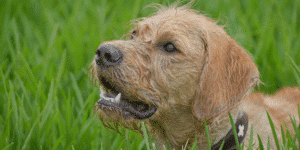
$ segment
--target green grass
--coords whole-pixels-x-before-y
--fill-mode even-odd
[[[0,100],[0,149],[122,149],[145,149],[149,146],[143,137],[131,131],[122,130],[123,136],[105,128],[93,113],[93,107],[99,96],[99,90],[89,82],[87,75],[87,69],[93,58],[97,47],[103,41],[118,39],[131,28],[125,28],[131,19],[147,16],[155,9],[149,8],[141,9],[145,6],[154,2],[164,4],[168,3],[161,0],[149,1],[135,0],[129,1],[117,0],[113,1],[103,0],[49,0],[5,0],[0,2]],[[218,21],[220,25],[228,24],[225,28],[232,37],[251,54],[260,71],[261,81],[266,84],[260,86],[260,91],[267,93],[272,93],[280,87],[287,86],[300,85],[300,0],[283,1],[279,0],[247,1],[229,0],[225,2],[216,0],[202,0],[192,7],[199,10]],[[291,146],[294,139],[287,137],[285,146]]]

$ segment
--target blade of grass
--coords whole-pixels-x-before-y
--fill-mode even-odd
[[[268,135],[268,139],[267,150],[270,150],[270,140]],[[278,144],[278,143],[277,142],[277,144]]]
[[[296,145],[296,138],[297,140],[296,136],[297,137],[299,133],[296,123],[296,120],[294,119],[290,116],[289,116],[295,132],[295,137],[294,139],[291,135],[292,143],[292,145]],[[289,131],[287,126],[286,125],[287,131]]]
[[[82,93],[81,95],[81,91],[76,80],[75,75],[74,77],[73,73],[70,73],[70,76],[72,80],[73,89],[75,90],[75,94],[77,98],[77,101],[81,109],[82,108],[84,107]]]
[[[286,143],[286,140],[284,130],[281,124],[281,130],[282,142],[285,143]]]
[[[260,136],[257,134],[259,145],[260,150],[263,150],[264,148],[264,147],[261,140]]]
[[[13,147],[14,142],[11,143],[2,149],[2,150],[6,150],[11,149],[12,145]]]
[[[150,150],[150,147],[149,142],[150,142],[148,138],[148,135],[147,130],[143,121],[141,122],[142,126],[142,129],[144,138],[146,141],[147,150]]]
[[[225,143],[225,138],[224,138],[222,143],[219,149],[220,150],[222,150]]]
[[[23,145],[22,150],[27,149],[28,142],[30,141],[31,137],[32,134],[34,129],[35,129],[36,123],[38,120],[36,120],[36,121],[33,125],[28,135],[27,136],[27,137]]]
[[[203,119],[205,127],[206,136],[209,149],[210,150],[211,150],[211,146],[210,141],[208,128],[206,122],[206,121],[207,120]]]
[[[194,143],[191,147],[190,149],[193,150],[197,149],[197,135],[196,133]],[[186,147],[185,148],[186,150]]]
[[[238,149],[240,149],[239,142],[237,136],[237,132],[236,131],[234,122],[232,117],[230,113],[229,114],[230,120],[232,128],[232,130],[234,134],[236,145],[236,149],[240,150]]]
[[[277,149],[280,149],[278,138],[275,130],[274,124],[268,112],[266,110],[269,121],[272,131],[273,136],[276,144]]]

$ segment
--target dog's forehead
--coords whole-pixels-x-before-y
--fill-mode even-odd
[[[154,30],[156,30],[162,27],[163,26],[174,26],[178,24],[182,26],[185,26],[189,28],[201,28],[202,31],[208,31],[223,33],[227,34],[226,33],[222,28],[217,25],[214,21],[207,17],[201,14],[198,14],[196,10],[191,9],[171,8],[169,9],[159,10],[151,16],[147,18],[143,18],[143,20],[138,23],[138,27],[143,27],[147,26]]]
[[[137,24],[140,26],[143,26],[148,25],[152,27],[155,27],[164,25],[170,23],[174,23],[178,22],[178,23],[182,22],[191,21],[191,19],[195,19],[199,16],[195,13],[189,10],[171,9],[167,10],[160,10],[155,13],[151,16],[147,18],[143,18],[143,20]]]

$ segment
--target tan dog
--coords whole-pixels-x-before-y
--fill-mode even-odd
[[[271,148],[276,149],[274,140],[266,112],[267,109],[275,125],[276,132],[281,143],[280,124],[286,123],[289,130],[295,135],[289,115],[297,116],[297,104],[300,104],[300,93],[298,88],[287,88],[280,91],[274,96],[265,97],[258,93],[250,94],[253,87],[260,82],[258,69],[244,49],[219,26],[208,18],[189,8],[191,4],[179,7],[174,5],[168,8],[163,6],[152,16],[133,23],[135,27],[130,34],[131,38],[127,40],[108,41],[101,44],[98,48],[91,68],[91,72],[95,80],[101,84],[101,99],[95,104],[95,109],[104,125],[118,131],[118,125],[141,132],[141,120],[145,123],[155,141],[156,147],[161,148],[169,142],[173,148],[180,149],[187,144],[188,149],[193,143],[196,134],[198,140],[197,145],[198,149],[208,149],[203,118],[207,121],[212,149],[218,149],[223,139],[225,139],[224,149],[230,149],[235,148],[235,143],[228,114],[229,111],[234,119],[239,143],[245,142],[245,147],[249,146],[251,124],[254,130],[253,138],[255,143],[254,148],[258,146],[257,133],[266,148],[269,135]],[[295,117],[298,124],[299,118]]]

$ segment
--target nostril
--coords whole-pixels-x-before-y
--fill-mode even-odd
[[[114,58],[110,53],[105,53],[104,55],[104,59],[105,57],[107,61],[113,63],[118,61],[120,59],[118,57]]]
[[[115,61],[111,58],[113,57],[108,53],[105,53],[104,55],[104,59],[105,57],[107,61],[111,62]]]
[[[95,52],[98,57],[100,57],[100,53],[101,53],[99,49],[97,49],[96,52]]]

